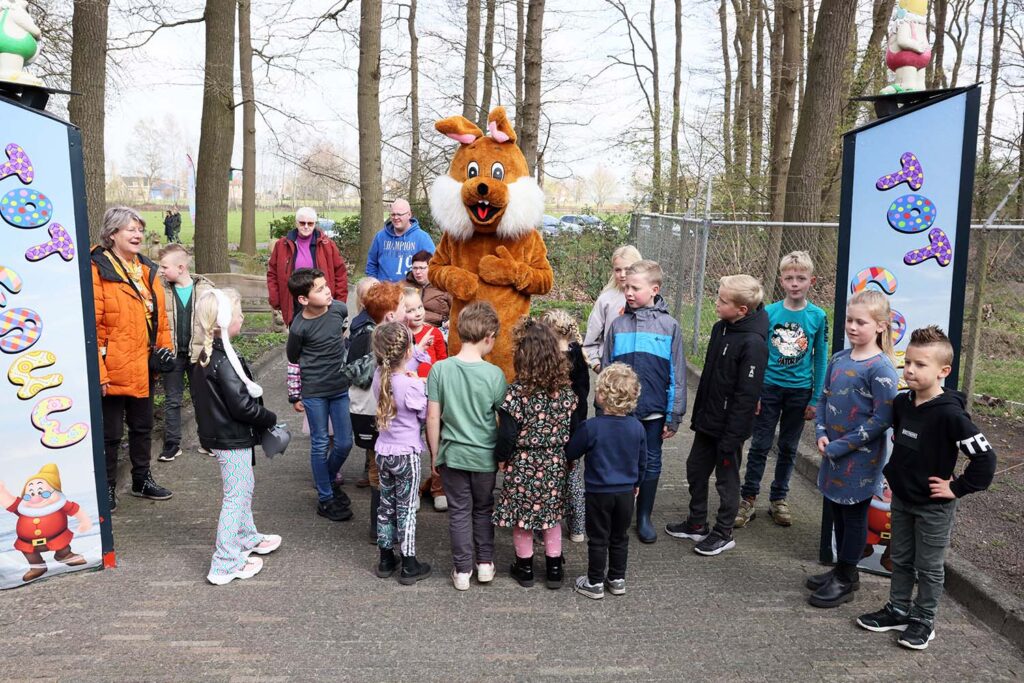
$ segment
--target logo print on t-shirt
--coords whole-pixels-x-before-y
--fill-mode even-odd
[[[801,326],[793,321],[775,325],[771,333],[771,344],[779,353],[779,364],[783,366],[790,366],[798,364],[807,353],[809,345],[807,335]]]

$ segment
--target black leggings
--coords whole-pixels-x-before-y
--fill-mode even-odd
[[[829,501],[832,512],[836,541],[838,560],[844,563],[855,565],[861,560],[867,539],[867,516],[871,498],[849,505]]]

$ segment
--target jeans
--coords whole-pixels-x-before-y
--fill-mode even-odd
[[[665,417],[641,421],[646,433],[647,459],[644,480],[650,480],[659,479],[662,467],[662,450],[663,444],[662,433],[665,423]]]
[[[454,567],[458,573],[468,573],[473,570],[474,554],[477,564],[492,563],[494,555],[494,527],[491,520],[494,506],[494,490],[497,472],[474,472],[450,468],[443,464],[438,469],[441,475],[448,502],[449,529]]]
[[[252,499],[254,487],[254,479],[252,463],[253,448],[222,450],[216,449],[212,450],[220,466],[223,490],[222,508],[219,516],[215,551],[211,562],[210,575],[230,574],[244,567],[249,552],[263,541],[263,536],[257,532],[252,515]]]
[[[588,580],[591,585],[603,584],[606,576],[605,570],[607,565],[607,578],[611,580],[624,579],[628,554],[628,530],[632,517],[634,502],[634,496],[631,491],[624,493],[586,493],[586,525],[588,540]]]
[[[144,398],[108,395],[101,399],[106,463],[108,486],[116,485],[117,462],[125,421],[128,425],[128,443],[133,483],[142,482],[150,473],[153,420],[153,406],[152,395]]]
[[[793,472],[797,449],[804,424],[804,412],[811,398],[811,389],[788,388],[765,384],[760,395],[760,412],[755,418],[750,448],[748,452],[746,471],[740,496],[754,499],[759,493],[761,480],[765,469],[767,457],[772,448],[776,426],[779,426],[778,455],[770,495],[770,501],[782,500],[788,497],[790,479]]]
[[[164,430],[163,453],[171,453],[181,446],[181,410],[186,377],[191,388],[191,376],[192,366],[189,355],[185,353],[179,353],[175,358],[173,371],[163,375],[163,381],[165,393],[164,414],[165,425]]]
[[[311,467],[319,501],[323,503],[333,500],[332,482],[348,456],[353,444],[352,430],[349,413],[349,393],[345,391],[332,397],[303,398],[302,401],[309,424],[311,445]],[[333,449],[328,453],[329,436],[328,419],[333,427],[334,433]]]
[[[909,618],[933,624],[944,585],[944,556],[949,545],[957,504],[955,500],[941,503],[915,504],[903,501],[894,495],[892,499],[891,512],[892,537],[891,541],[892,573],[890,593],[890,603],[898,611],[904,614],[909,613]],[[915,577],[918,585],[917,595],[911,603]]]
[[[862,558],[867,541],[867,517],[871,499],[869,498],[863,501],[849,505],[837,503],[833,501],[826,501],[832,508],[832,512],[838,560],[846,564],[857,565]]]
[[[690,497],[688,520],[695,526],[702,526],[707,522],[709,483],[710,477],[713,471],[716,477],[716,489],[720,500],[714,528],[723,538],[730,538],[739,508],[739,468],[741,464],[742,447],[738,448],[735,453],[720,453],[718,440],[711,436],[701,432],[695,432],[693,444],[685,465]]]

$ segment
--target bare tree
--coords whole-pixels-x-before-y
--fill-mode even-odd
[[[407,21],[410,45],[410,106],[411,128],[410,171],[408,193],[408,201],[412,204],[416,204],[421,174],[420,167],[420,140],[419,91],[419,62],[418,39],[416,24],[417,0],[410,0]]]
[[[463,80],[463,116],[471,121],[477,119],[477,83],[479,70],[480,50],[480,0],[466,0],[466,33]]]
[[[722,130],[722,144],[725,166],[728,170],[733,164],[732,136],[733,119],[732,108],[732,70],[728,39],[729,34],[727,0],[720,0],[718,13],[724,77],[723,82],[723,107]]]
[[[514,72],[515,86],[515,130],[520,130],[522,126],[523,92],[524,94],[525,66],[526,0],[516,0],[516,36]]]
[[[234,135],[234,48],[236,0],[207,0],[205,8],[205,63],[202,113],[196,180],[195,262],[197,272],[204,273],[226,272],[228,268],[227,247],[227,218],[230,174]]]
[[[519,133],[519,143],[532,176],[537,168],[541,101],[543,19],[545,0],[528,0],[528,4],[524,50],[524,81],[523,110]]]
[[[675,45],[673,75],[672,118],[670,137],[670,158],[669,187],[667,202],[667,212],[674,213],[677,209],[677,203],[680,193],[679,134],[681,98],[682,12],[682,0],[674,0],[674,21]]]
[[[934,13],[934,45],[933,56],[928,68],[928,85],[929,89],[945,88],[947,84],[943,63],[944,59],[945,34],[946,30],[949,0],[932,0],[932,9]]]
[[[160,179],[166,168],[165,132],[159,129],[151,118],[137,120],[133,128],[133,136],[129,153],[129,158],[132,170],[138,175],[145,179],[147,187],[151,188],[155,181]]]
[[[85,180],[90,240],[95,243],[98,239],[106,207],[105,196],[105,158],[104,143],[107,41],[109,0],[75,0],[72,24],[71,90],[82,94],[72,98],[68,106],[70,121],[82,130]]]
[[[974,0],[953,0],[953,9],[950,21],[950,25],[946,33],[953,45],[955,53],[954,64],[950,74],[949,87],[953,88],[957,86],[959,73],[961,68],[969,34],[970,24],[970,14]]]
[[[616,192],[618,188],[618,179],[608,168],[603,165],[598,165],[591,174],[586,184],[589,197],[594,207],[594,209],[600,211]]]
[[[486,0],[486,14],[483,53],[483,91],[478,118],[478,124],[481,130],[485,130],[487,125],[487,119],[491,104],[494,76],[494,44],[496,0]]]
[[[256,201],[256,112],[255,91],[252,64],[253,57],[251,27],[251,0],[238,0],[239,59],[242,102],[242,136],[243,146],[241,219],[239,251],[252,256],[256,256],[256,236],[255,223]]]
[[[363,0],[360,4],[359,51],[357,103],[359,132],[360,222],[361,254],[367,254],[379,227],[383,202],[381,155],[382,134],[380,124],[380,110],[379,93],[380,89],[381,29],[382,7],[381,0]]]

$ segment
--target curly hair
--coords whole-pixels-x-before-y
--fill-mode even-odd
[[[577,321],[566,309],[554,308],[545,312],[542,317],[542,321],[552,327],[553,331],[561,338],[570,343],[575,342],[582,345],[582,339]]]
[[[545,392],[551,395],[570,386],[568,359],[559,347],[558,339],[553,329],[547,324],[541,321],[524,315],[513,328],[512,337],[515,348],[513,362],[517,382],[522,385],[527,392]]]
[[[399,371],[408,354],[413,342],[412,335],[403,323],[391,322],[379,326],[374,330],[371,340],[371,347],[380,369],[380,390],[376,417],[377,427],[380,432],[389,429],[391,421],[396,417],[397,411],[392,388],[392,374]]]
[[[624,363],[613,363],[602,370],[597,381],[596,392],[603,410],[610,415],[624,416],[632,414],[637,405],[641,388],[638,377],[633,369]]]

